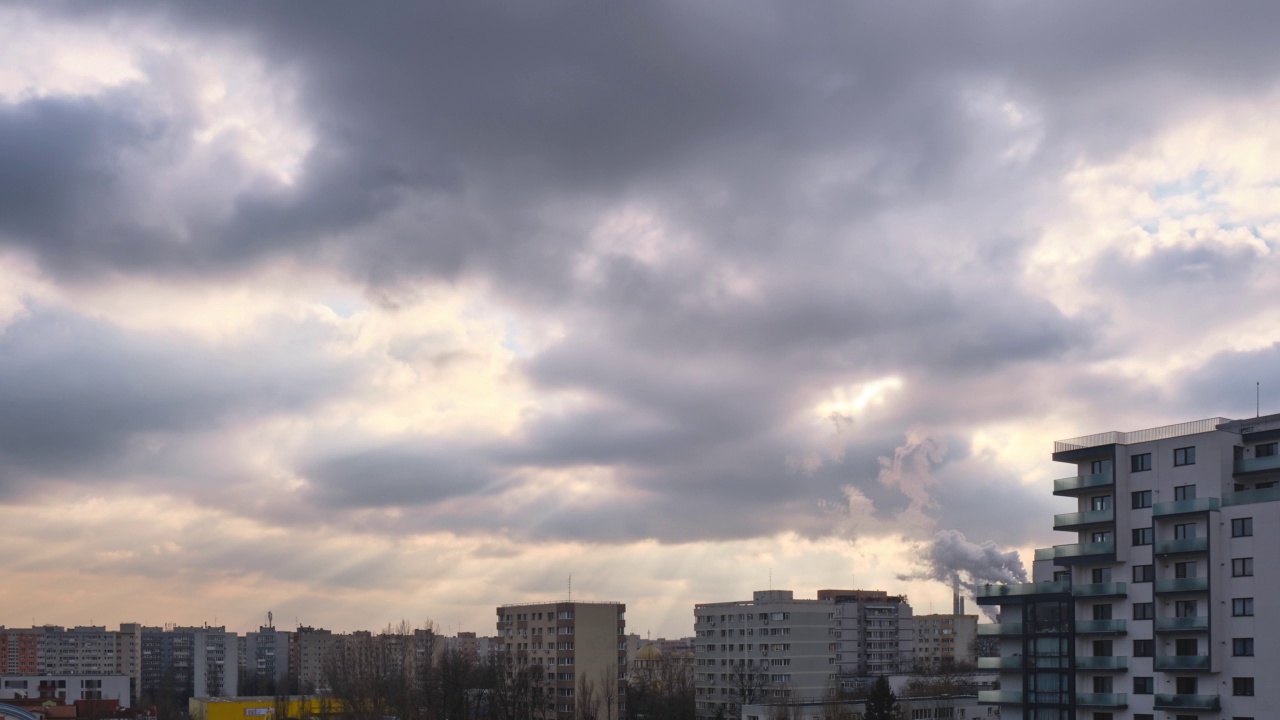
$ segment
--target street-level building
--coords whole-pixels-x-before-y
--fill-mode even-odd
[[[1053,494],[1073,499],[1075,511],[1056,515],[1053,528],[1073,535],[1070,542],[1036,551],[1032,583],[979,588],[978,603],[1000,607],[1000,623],[979,626],[979,635],[1001,638],[1001,658],[981,658],[979,666],[1000,671],[1000,690],[981,694],[982,701],[1000,705],[1002,718],[1111,720],[1258,719],[1272,717],[1280,705],[1280,687],[1273,675],[1280,658],[1280,414],[1242,420],[1215,418],[1132,432],[1109,432],[1056,442],[1052,459],[1073,465],[1076,472],[1053,482]]]

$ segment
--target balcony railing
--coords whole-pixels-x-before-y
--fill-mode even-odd
[[[1207,512],[1219,510],[1220,498],[1210,497],[1155,503],[1152,508],[1154,518]]]
[[[1086,671],[1103,671],[1114,670],[1118,671],[1127,669],[1128,662],[1128,657],[1124,656],[1078,656],[1076,659],[1076,666],[1077,670]]]
[[[1267,457],[1239,459],[1235,461],[1233,471],[1237,475],[1241,474],[1280,469],[1280,455],[1267,456]]]
[[[1018,691],[998,690],[990,691],[978,691],[978,702],[986,704],[1015,705],[1021,705],[1023,701],[1023,693]]]
[[[1076,693],[1076,705],[1083,707],[1127,708],[1127,694],[1123,693]]]
[[[1055,515],[1054,522],[1054,529],[1066,531],[1077,530],[1083,528],[1114,523],[1115,519],[1114,509],[1109,508],[1105,510],[1096,510],[1059,514]]]
[[[1055,559],[1055,550],[1052,546],[1048,548],[1036,548],[1034,551],[1034,561],[1042,561],[1047,560],[1051,561]]]
[[[1104,556],[1115,556],[1115,541],[1104,541],[1104,542],[1058,545],[1053,548],[1055,562],[1062,564],[1069,564],[1075,562],[1088,562]]]
[[[1155,669],[1161,671],[1190,671],[1195,670],[1206,671],[1210,670],[1210,662],[1211,658],[1207,655],[1192,655],[1190,656],[1159,656],[1155,658],[1154,665]]]
[[[1100,583],[1073,585],[1071,588],[1072,595],[1076,597],[1127,597],[1127,585],[1123,582],[1113,582],[1111,583]]]
[[[1060,478],[1053,481],[1055,495],[1068,496],[1114,485],[1114,476],[1111,472],[1087,475]]]
[[[1210,580],[1206,577],[1194,577],[1190,578],[1181,578],[1156,580],[1154,584],[1154,594],[1204,593],[1208,591]]]
[[[1023,632],[1023,627],[1022,623],[1011,623],[1003,623],[981,624],[977,626],[977,634],[980,636],[1020,636]]]
[[[1019,656],[1015,657],[982,657],[978,658],[978,668],[986,670],[1018,670],[1022,669],[1022,657]]]
[[[1076,621],[1075,626],[1075,632],[1078,634],[1125,634],[1127,631],[1127,625],[1126,620],[1120,619],[1109,619],[1107,620],[1084,620]]]
[[[1070,584],[1065,581],[1056,581],[1052,582],[1026,583],[984,586],[976,588],[976,598],[1019,597],[1046,594],[1060,594],[1067,593],[1070,589]]]
[[[1209,616],[1192,616],[1190,617],[1156,618],[1154,624],[1155,632],[1200,632],[1207,631],[1209,626]]]
[[[1155,555],[1162,556],[1185,554],[1204,553],[1208,551],[1208,539],[1203,537],[1178,539],[1170,541],[1157,541],[1154,546]]]
[[[1154,699],[1154,708],[1168,710],[1202,710],[1217,711],[1221,708],[1219,695],[1211,695],[1155,694]]]
[[[1213,431],[1221,424],[1231,422],[1229,418],[1216,417],[1207,419],[1182,423],[1130,432],[1113,431],[1063,440],[1054,442],[1054,453],[1113,444],[1127,445]]]
[[[1221,507],[1267,502],[1280,501],[1280,485],[1267,488],[1240,491],[1223,494]]]

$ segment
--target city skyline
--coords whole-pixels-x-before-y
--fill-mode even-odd
[[[1052,441],[1102,429],[1132,431],[1214,414],[1238,419],[1280,410],[1280,216],[1280,52],[1271,35],[1280,7],[1086,3],[968,2],[918,7],[664,2],[628,7],[357,6],[339,3],[14,3],[0,3],[0,523],[6,530],[0,624],[203,623],[250,631],[266,617],[343,632],[430,620],[444,632],[492,630],[495,605],[568,598],[625,602],[630,632],[664,638],[691,635],[694,606],[772,589],[870,588],[906,595],[921,615],[951,608],[951,583],[1014,582],[1036,548],[1053,545]]]

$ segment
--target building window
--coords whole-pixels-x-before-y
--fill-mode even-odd
[[[1133,566],[1133,583],[1148,583],[1153,581],[1154,573],[1154,566],[1149,564],[1147,565],[1137,565]]]
[[[1133,677],[1133,693],[1137,695],[1149,695],[1154,693],[1154,684],[1153,677]]]
[[[1177,677],[1175,680],[1175,690],[1177,695],[1194,695],[1198,694],[1198,679],[1194,677]]]
[[[1246,518],[1238,518],[1232,520],[1232,537],[1245,537],[1253,535],[1253,526],[1252,517]]]
[[[1252,597],[1246,598],[1233,598],[1232,605],[1233,616],[1241,617],[1254,615],[1254,602]]]
[[[1175,563],[1175,579],[1181,579],[1192,578],[1196,577],[1196,564],[1193,560],[1189,562],[1181,562]]]
[[[1196,460],[1195,453],[1195,447],[1178,448],[1174,450],[1174,465],[1179,466],[1194,465]]]
[[[1135,639],[1133,642],[1133,657],[1154,657],[1154,639]]]
[[[1092,614],[1093,620],[1111,620],[1113,617],[1112,613],[1113,605],[1109,603],[1104,604],[1097,604],[1092,606]]]
[[[1182,638],[1175,640],[1175,654],[1180,657],[1197,656],[1199,653],[1199,641],[1194,638]]]
[[[1111,501],[1113,496],[1107,495],[1091,497],[1091,510],[1096,511],[1103,511],[1110,510],[1112,506]]]
[[[1091,571],[1092,583],[1097,584],[1110,583],[1112,575],[1112,568],[1096,568]]]
[[[1133,620],[1150,620],[1154,618],[1154,602],[1139,602],[1133,604]]]
[[[1113,692],[1113,684],[1111,676],[1095,676],[1092,680],[1093,692],[1097,694],[1108,694]]]
[[[1253,558],[1236,558],[1232,560],[1232,573],[1234,577],[1240,577],[1251,576],[1254,574],[1253,569]]]
[[[1175,602],[1175,616],[1180,618],[1193,617],[1197,617],[1197,602],[1194,600],[1180,600]]]
[[[1197,536],[1195,523],[1175,524],[1175,532],[1174,536],[1176,540],[1194,539]]]
[[[1154,536],[1154,529],[1150,527],[1145,528],[1134,528],[1132,531],[1133,546],[1152,545]]]
[[[1131,493],[1132,507],[1134,509],[1150,508],[1152,505],[1152,490],[1144,490],[1142,491],[1136,491]]]
[[[1131,456],[1131,472],[1137,472],[1148,471],[1152,469],[1151,456],[1150,452]]]
[[[1254,678],[1250,677],[1235,677],[1232,683],[1233,695],[1238,696],[1254,696]]]
[[[1243,657],[1254,656],[1254,638],[1234,638],[1232,642],[1233,644],[1233,656],[1239,656]]]
[[[1092,532],[1091,539],[1091,543],[1102,543],[1111,542],[1112,538],[1112,533],[1109,531]]]
[[[1280,443],[1272,443],[1262,444],[1255,446],[1255,457],[1269,457],[1276,456],[1278,451],[1280,448]]]

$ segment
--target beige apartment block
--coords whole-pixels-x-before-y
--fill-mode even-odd
[[[916,668],[929,669],[951,666],[973,667],[977,661],[975,643],[978,617],[974,615],[931,614],[914,616],[916,636],[914,650]]]
[[[497,624],[500,658],[504,662],[507,677],[514,683],[521,672],[530,672],[538,679],[531,698],[537,717],[572,720],[578,712],[578,705],[589,703],[592,707],[587,710],[600,720],[618,720],[625,709],[622,687],[627,675],[627,655],[624,604],[615,602],[574,602],[566,601],[507,605],[497,607]]]

